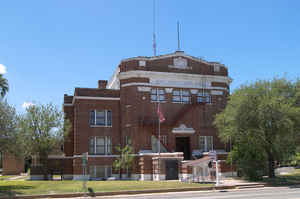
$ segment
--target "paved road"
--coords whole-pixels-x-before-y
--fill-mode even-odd
[[[122,198],[135,199],[164,199],[168,198],[175,199],[256,199],[256,198],[260,199],[264,198],[269,199],[300,199],[300,187],[296,188],[289,187],[285,187],[273,188],[268,187],[264,188],[255,188],[238,190],[218,191],[196,192],[188,192],[166,193],[154,194],[132,195],[122,196],[100,197],[96,197],[99,199],[103,198],[108,199],[118,199]]]

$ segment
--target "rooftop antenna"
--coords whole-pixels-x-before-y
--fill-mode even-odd
[[[153,0],[153,53],[155,57],[156,55],[156,42],[155,27],[155,12],[156,14],[155,9],[155,0]]]
[[[177,51],[180,51],[180,30],[179,21],[177,21],[177,34],[178,46]]]

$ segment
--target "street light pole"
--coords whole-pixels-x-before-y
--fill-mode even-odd
[[[216,162],[216,186],[219,186],[219,173],[218,164],[218,160],[214,161]]]

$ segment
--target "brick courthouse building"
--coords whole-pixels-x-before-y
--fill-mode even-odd
[[[88,174],[90,179],[100,179],[119,176],[118,172],[113,169],[113,162],[119,154],[116,150],[116,146],[130,144],[133,148],[135,158],[132,170],[123,171],[123,175],[132,179],[151,180],[178,179],[189,173],[188,169],[182,165],[200,157],[211,151],[217,151],[218,155],[226,154],[227,147],[217,138],[217,131],[213,123],[215,115],[225,108],[231,80],[228,76],[228,68],[218,62],[208,62],[202,59],[187,55],[182,51],[176,51],[175,53],[150,57],[136,57],[122,60],[109,81],[99,79],[97,88],[75,88],[74,96],[64,95],[64,112],[73,125],[68,139],[64,145],[64,177],[72,179],[82,179],[82,154],[88,151]],[[157,113],[158,101],[165,120],[160,125],[160,155],[158,151],[158,117]]]

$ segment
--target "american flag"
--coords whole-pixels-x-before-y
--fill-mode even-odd
[[[158,104],[158,106],[157,113],[159,118],[159,122],[161,123],[165,121],[165,117],[164,117],[162,112],[161,109],[160,104]]]

